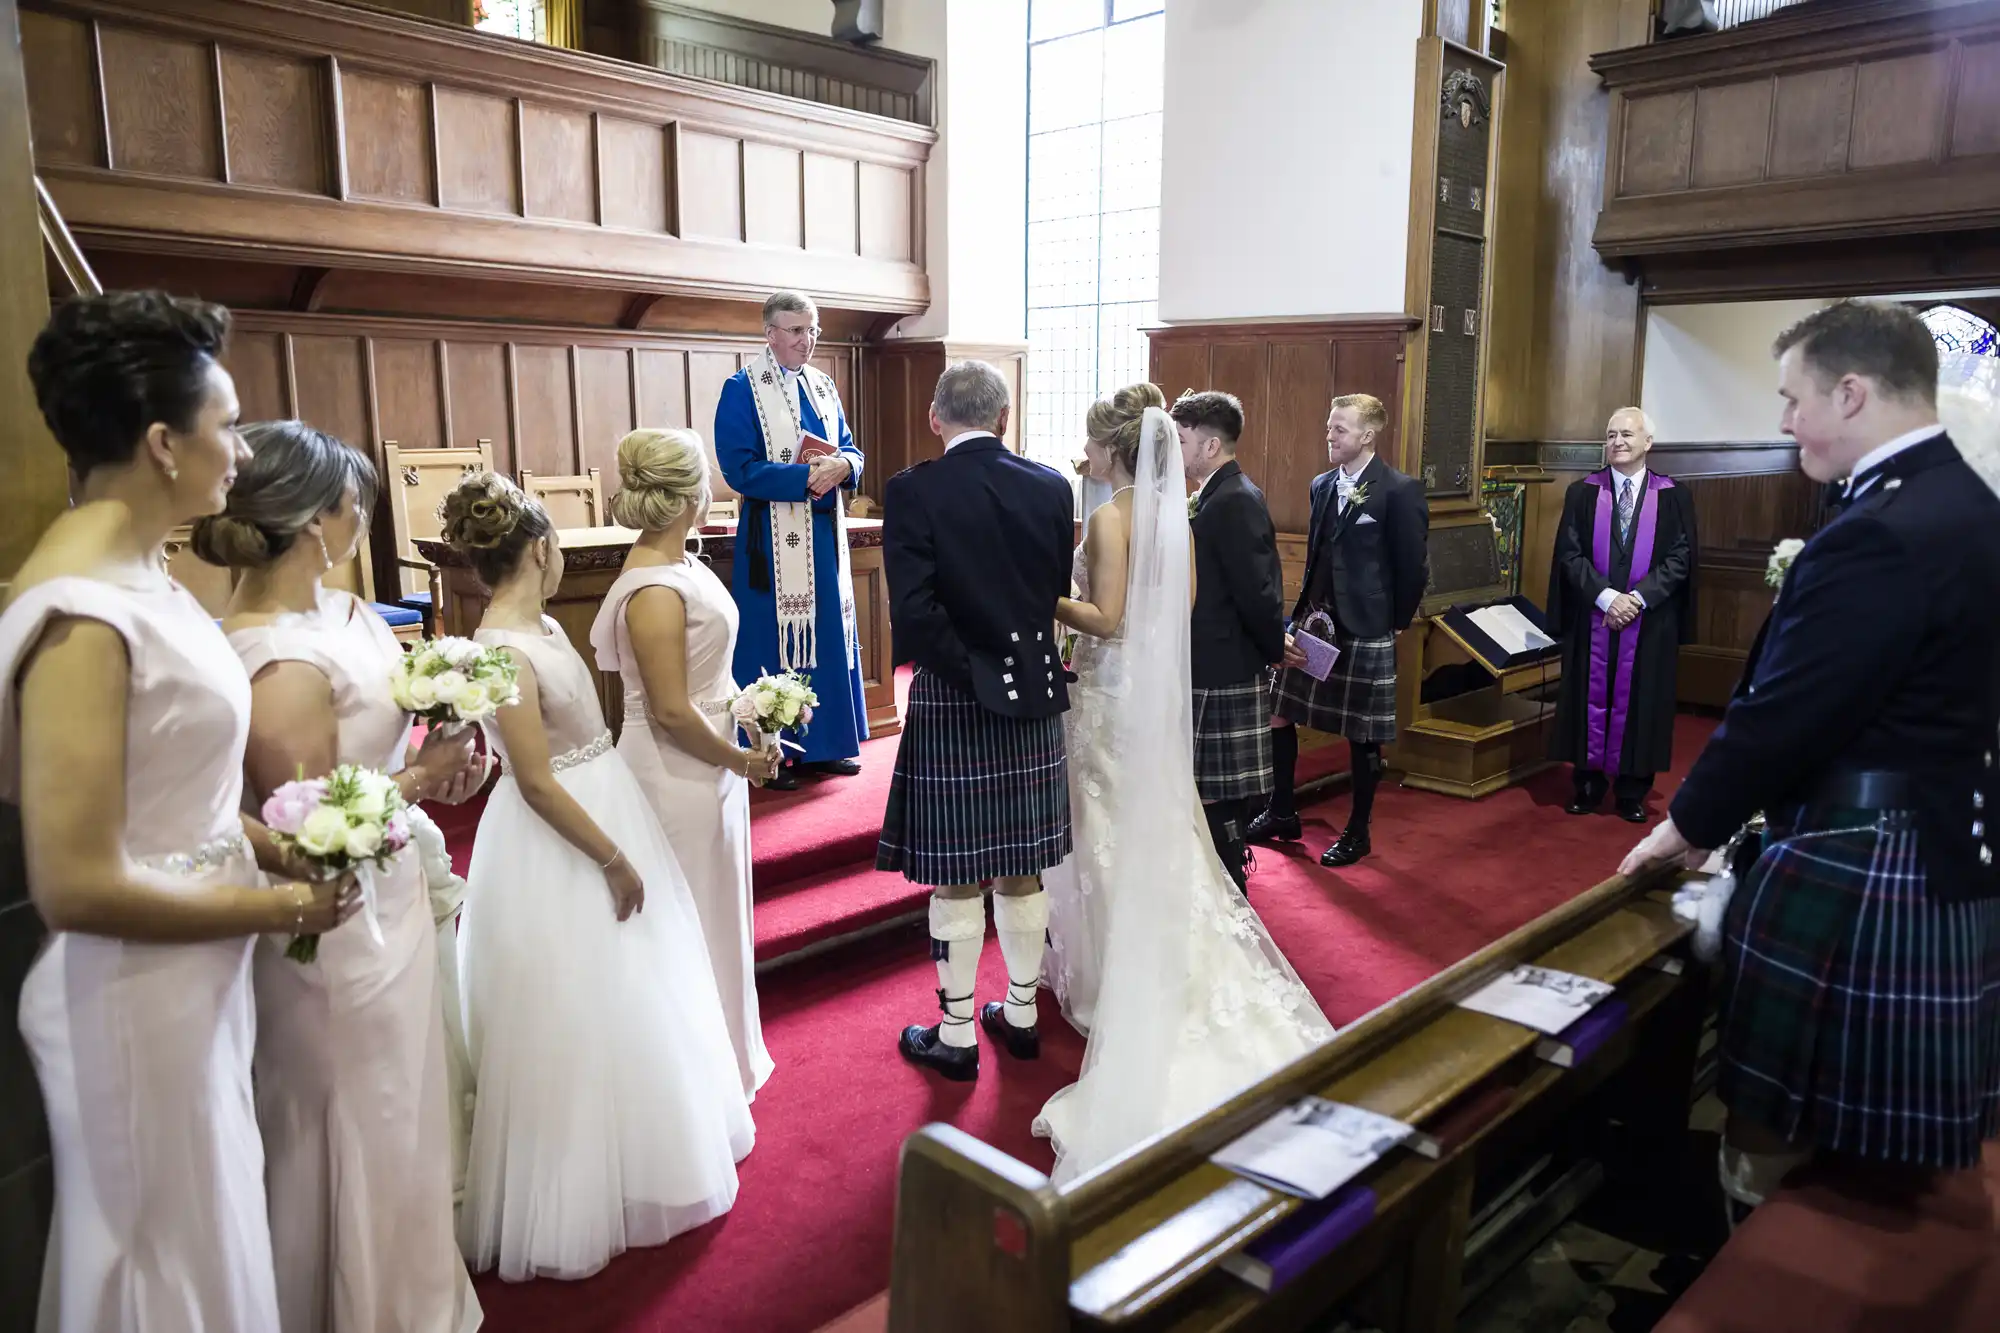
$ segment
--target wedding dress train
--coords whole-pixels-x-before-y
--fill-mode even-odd
[[[1184,1123],[1332,1038],[1333,1028],[1228,875],[1209,840],[1193,781],[1192,710],[1188,660],[1190,535],[1170,418],[1153,408],[1146,414],[1134,493],[1125,623],[1114,639],[1080,638],[1066,730],[1076,851],[1043,879],[1053,909],[1046,977],[1071,1022],[1089,1036],[1081,1077],[1049,1099],[1033,1128],[1057,1148],[1056,1182],[1080,1176],[1166,1129]],[[1075,574],[1084,598],[1090,594],[1080,549]]]

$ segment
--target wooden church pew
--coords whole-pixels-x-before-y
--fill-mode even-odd
[[[1658,892],[1672,877],[1663,873],[1638,881],[1612,878],[1354,1023],[1332,1042],[1208,1114],[1059,1189],[1033,1169],[949,1126],[928,1126],[905,1143],[900,1176],[887,1327],[894,1333],[950,1328],[968,1333],[1047,1333],[1075,1328],[1206,1330],[1303,1328],[1337,1302],[1358,1299],[1373,1323],[1396,1330],[1448,1330],[1457,1316],[1464,1245],[1479,1169],[1553,1131],[1561,1114],[1618,1077],[1622,1120],[1637,1142],[1665,1141],[1683,1133],[1705,999],[1705,971],[1682,966],[1678,949],[1687,932]],[[1209,1155],[1300,1096],[1315,1093],[1406,1120],[1432,1139],[1435,1158],[1399,1149],[1359,1179],[1377,1196],[1374,1218],[1355,1236],[1269,1297],[1221,1270],[1221,1261],[1297,1210],[1300,1201],[1215,1167]],[[1513,965],[1533,962],[1613,982],[1629,1012],[1622,1029],[1576,1069],[1563,1069],[1534,1057],[1535,1033],[1453,1005]]]

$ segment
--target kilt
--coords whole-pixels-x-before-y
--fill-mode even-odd
[[[1271,713],[1266,678],[1261,676],[1244,683],[1217,688],[1193,688],[1193,742],[1195,783],[1202,801],[1224,801],[1258,797],[1272,790],[1273,766],[1270,732]]]
[[[1733,1114],[1819,1148],[1885,1162],[1951,1170],[1977,1163],[1983,1141],[2000,1129],[2000,899],[1953,904],[1932,901],[1926,893],[1919,835],[1906,813],[1862,811],[1831,810],[1770,828],[1764,853],[1730,900],[1723,929],[1724,980],[1719,1017],[1719,1096]]]
[[[1334,641],[1340,655],[1325,681],[1318,681],[1302,670],[1279,668],[1276,672],[1271,712],[1296,724],[1339,735],[1353,742],[1391,743],[1396,739],[1396,660],[1394,635],[1377,638],[1354,638],[1336,628]]]
[[[930,886],[974,885],[997,877],[1034,875],[1061,862],[1072,846],[1066,748],[1061,716],[1027,720],[1005,717],[981,706],[972,694],[920,668],[913,675],[876,858],[879,870],[900,872],[912,882]]]

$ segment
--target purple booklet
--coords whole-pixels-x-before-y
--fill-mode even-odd
[[[1628,1016],[1627,1005],[1621,1000],[1614,998],[1599,1003],[1584,1016],[1555,1036],[1543,1038],[1536,1046],[1536,1056],[1560,1067],[1573,1068],[1581,1065],[1598,1049],[1609,1036],[1620,1028]]]
[[[1303,670],[1316,680],[1326,681],[1341,653],[1332,641],[1334,631],[1330,622],[1323,613],[1316,613],[1293,632],[1294,644],[1305,654],[1306,660]]]
[[[1373,1189],[1358,1185],[1348,1185],[1322,1201],[1306,1203],[1274,1228],[1223,1260],[1221,1267],[1266,1295],[1283,1288],[1359,1232],[1373,1219],[1377,1200]]]

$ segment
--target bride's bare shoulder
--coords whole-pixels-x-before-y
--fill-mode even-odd
[[[1125,507],[1115,498],[1098,506],[1089,517],[1086,536],[1098,534],[1108,537],[1115,535],[1122,536],[1129,524],[1129,517]]]

